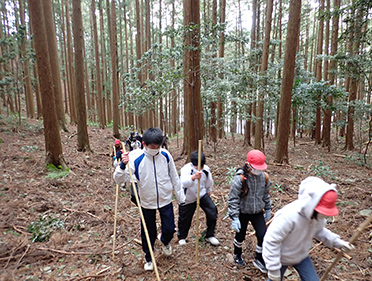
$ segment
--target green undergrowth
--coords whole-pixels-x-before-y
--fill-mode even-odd
[[[64,178],[69,175],[69,168],[65,169],[64,169],[60,166],[56,167],[56,166],[52,164],[48,164],[46,168],[48,171],[49,172],[47,176],[45,177],[49,178],[54,179]]]

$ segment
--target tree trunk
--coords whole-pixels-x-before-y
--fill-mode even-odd
[[[24,73],[23,78],[25,82],[25,98],[26,102],[27,116],[30,118],[34,118],[35,113],[34,106],[34,101],[32,91],[32,85],[30,75],[30,71],[29,66],[28,59],[25,59],[23,63]],[[23,1],[19,1],[20,17],[21,25],[25,27],[24,12]],[[21,46],[22,52],[22,57],[26,57],[26,40],[24,39]],[[25,38],[27,38],[27,31],[26,27],[24,31],[25,33]]]
[[[320,105],[321,97],[321,93],[319,93],[317,99],[316,117],[315,130],[315,144],[320,144],[321,142],[321,109]],[[320,19],[319,22],[318,40],[317,51],[317,56],[322,55],[323,51],[323,41],[324,23],[323,19]],[[322,79],[322,60],[318,58],[316,66],[316,74],[317,82],[320,82]],[[321,16],[324,10],[324,0],[320,0],[319,13]]]
[[[120,124],[119,105],[119,95],[118,70],[117,47],[117,41],[116,18],[116,10],[115,1],[113,0],[111,2],[111,31],[110,44],[112,72],[112,101],[113,123],[113,133],[115,138],[120,139],[120,135],[119,128]]]
[[[328,147],[328,151],[330,151],[331,141],[331,120],[332,112],[331,107],[333,103],[332,95],[327,98],[327,108],[324,113],[324,121],[323,142],[323,146]],[[332,22],[331,50],[331,56],[335,56],[337,52],[338,44],[337,46],[339,18],[338,15],[334,15]],[[336,61],[331,59],[329,67],[330,71],[329,76],[330,84],[333,85],[335,84],[335,75],[333,72],[336,68]],[[333,10],[338,10],[340,6],[340,0],[334,0],[333,5]],[[327,0],[327,6],[329,11],[329,5],[330,0]],[[327,28],[328,30],[328,23]]]
[[[83,151],[90,150],[87,126],[86,104],[85,100],[84,77],[84,70],[83,47],[84,43],[83,32],[83,27],[81,9],[81,0],[72,0],[73,12],[72,16],[73,24],[74,47],[75,53],[75,67],[76,101],[77,123],[77,151]]]
[[[261,75],[265,75],[265,73],[268,67],[269,50],[270,42],[271,25],[272,21],[273,4],[273,0],[267,0],[266,14],[265,35],[263,49],[261,64],[260,71]],[[260,92],[258,96],[257,113],[256,119],[255,134],[255,140],[254,145],[255,149],[262,150],[263,146],[263,124],[264,102],[264,93]]]
[[[73,67],[73,61],[72,40],[71,35],[70,20],[69,1],[65,0],[66,14],[66,22],[67,44],[67,52],[68,54],[67,59],[69,71],[68,73],[69,77],[68,82],[69,80],[69,90],[70,112],[70,119],[72,124],[76,124],[76,104],[75,93],[76,89],[75,88],[74,77],[75,75]]]
[[[217,141],[217,127],[216,129],[217,123],[217,118],[216,114],[217,106],[216,102],[214,100],[210,102],[210,108],[211,114],[210,118],[209,133],[211,142],[216,143]],[[217,26],[217,0],[213,0],[212,7],[212,20],[213,26]],[[212,60],[214,63],[217,54],[216,53],[212,55]],[[212,68],[218,67],[217,66],[213,64]],[[215,31],[213,35],[214,37],[216,36]]]
[[[54,91],[57,115],[59,122],[60,128],[66,132],[68,131],[66,124],[66,120],[64,112],[62,93],[60,67],[58,55],[58,50],[54,19],[53,14],[53,10],[51,1],[43,1],[44,15],[48,41],[48,46],[51,66],[52,70]]]
[[[137,76],[141,86],[143,82],[142,78],[142,74],[140,60],[142,56],[142,44],[141,39],[142,41],[141,26],[141,20],[140,5],[139,0],[135,0],[136,10],[136,32],[137,30],[136,37],[136,54],[137,62],[138,76]],[[141,132],[143,129],[143,114],[141,113],[142,114],[138,116],[138,121],[137,128],[138,126]]]
[[[100,61],[101,57],[99,51],[99,43],[98,39],[97,22],[96,15],[95,0],[92,0],[91,11],[93,27],[94,39],[95,64],[95,68],[96,72],[95,76],[96,78],[96,82],[95,84],[97,100],[97,111],[101,130],[102,129],[103,129],[105,125],[103,115],[103,110],[102,91],[101,76]]]
[[[189,156],[192,151],[198,149],[198,140],[203,139],[203,124],[202,103],[200,89],[201,85],[200,74],[200,53],[199,49],[200,45],[200,5],[199,0],[184,0],[183,3],[184,25],[185,28],[191,30],[186,34],[185,43],[185,47],[183,60],[184,82],[185,121],[184,146],[183,152]]]
[[[36,59],[37,63],[43,108],[43,118],[46,155],[46,164],[52,164],[57,167],[67,168],[63,155],[62,148],[55,103],[54,102],[53,80],[51,66],[49,56],[44,55],[49,53],[47,35],[43,13],[42,0],[28,0],[30,17],[33,28],[33,36],[35,44]]]
[[[279,121],[278,136],[276,147],[275,162],[282,163],[289,163],[288,152],[288,145],[290,125],[291,103],[293,84],[295,65],[295,60],[298,40],[300,27],[301,5],[301,0],[291,0],[289,8],[289,18],[287,32],[285,56],[283,70],[283,76],[281,90]]]
[[[176,91],[176,83],[173,83],[172,92],[172,135],[176,135],[178,131],[178,116],[177,111],[178,113],[178,107]],[[172,3],[172,21],[171,26],[172,24],[172,30],[174,30],[175,16],[175,0],[173,0]],[[171,49],[174,49],[175,45],[174,35],[171,38]],[[170,61],[170,65],[173,70],[175,67],[175,61],[176,60],[172,59]]]
[[[223,102],[221,95],[219,95],[217,103],[217,130],[218,138],[223,138],[224,134],[224,130],[223,109]],[[224,57],[225,43],[225,30],[220,33],[219,44],[219,57],[222,58]],[[220,3],[220,24],[224,24],[225,23],[226,15],[226,0],[221,0]],[[220,77],[221,79],[224,77]]]

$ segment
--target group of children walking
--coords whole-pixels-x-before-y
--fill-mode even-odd
[[[335,186],[331,185],[316,177],[309,177],[300,184],[299,198],[295,201],[276,213],[266,232],[266,223],[271,217],[270,180],[268,174],[264,172],[267,168],[265,161],[265,156],[260,150],[250,150],[247,155],[246,161],[242,168],[238,169],[232,181],[228,201],[228,214],[232,221],[232,229],[236,232],[233,242],[235,263],[240,266],[245,266],[242,247],[249,221],[253,226],[257,240],[253,265],[264,273],[268,273],[269,280],[276,281],[282,280],[285,270],[289,265],[293,265],[303,280],[319,280],[308,254],[314,237],[330,247],[337,247],[345,250],[352,250],[353,246],[325,228],[327,216],[333,216],[339,213],[335,205],[337,198]],[[138,189],[138,195],[151,245],[148,245],[143,226],[141,221],[141,230],[142,248],[145,254],[144,270],[153,270],[149,246],[153,249],[157,237],[160,240],[164,254],[168,256],[172,254],[172,248],[170,243],[176,230],[172,201],[173,190],[179,205],[178,232],[178,243],[182,245],[186,244],[193,216],[196,209],[198,182],[200,180],[200,206],[205,213],[207,222],[206,241],[215,246],[221,244],[215,236],[215,230],[218,211],[210,196],[213,185],[213,178],[210,170],[206,163],[205,155],[201,153],[201,171],[198,170],[198,151],[191,152],[190,162],[182,167],[179,176],[171,154],[161,147],[163,142],[163,134],[161,128],[149,128],[144,133],[142,139],[143,150],[139,149],[132,152],[120,153],[120,163],[116,168],[113,176],[116,183],[123,184],[130,180],[129,169],[133,175]],[[156,217],[157,209],[161,220],[161,231],[157,236]]]

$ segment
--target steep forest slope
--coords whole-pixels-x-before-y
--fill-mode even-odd
[[[115,258],[111,257],[114,217],[115,185],[112,179],[109,151],[113,141],[111,129],[88,128],[92,153],[77,153],[76,148],[76,128],[69,127],[70,133],[61,133],[64,155],[70,169],[69,173],[64,176],[52,169],[47,170],[44,165],[44,137],[40,125],[35,122],[24,125],[23,131],[15,132],[5,123],[1,123],[0,138],[0,168],[2,172],[0,180],[0,280],[155,280],[155,273],[144,271],[142,250],[138,242],[140,238],[138,209],[130,202],[130,192],[128,187],[119,189],[119,198]],[[229,137],[218,142],[215,153],[212,144],[204,143],[204,150],[215,181],[212,197],[218,208],[219,213],[216,236],[222,243],[215,248],[200,238],[199,251],[199,262],[195,264],[195,219],[186,245],[179,246],[176,238],[171,242],[174,250],[171,257],[162,256],[159,241],[155,245],[155,254],[161,280],[266,280],[266,276],[260,273],[251,263],[255,241],[253,230],[250,226],[242,251],[248,265],[240,269],[231,263],[234,235],[229,217],[225,219],[230,180],[236,168],[243,165],[247,151],[252,147],[241,147],[242,139],[238,137],[234,141]],[[347,240],[371,212],[372,171],[359,165],[357,154],[341,151],[342,143],[334,143],[331,153],[316,145],[309,138],[297,139],[296,146],[290,145],[290,165],[277,165],[273,163],[275,148],[273,140],[266,140],[265,150],[272,187],[271,195],[275,211],[296,198],[299,183],[308,176],[317,174],[329,182],[337,183],[339,194],[338,207],[341,213],[328,223],[328,227]],[[372,249],[371,242],[372,226],[370,225],[355,242],[356,250],[342,259],[329,275],[329,280],[372,280]],[[338,252],[314,241],[310,255],[321,277]],[[181,155],[182,139],[171,138],[169,148],[178,169],[185,163],[185,156]],[[286,280],[299,280],[291,267]],[[205,228],[205,214],[200,211],[201,231]],[[173,201],[176,218],[178,213],[177,203]]]

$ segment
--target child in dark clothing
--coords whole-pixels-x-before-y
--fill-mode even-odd
[[[239,265],[244,265],[246,264],[242,256],[242,247],[249,221],[251,222],[256,232],[257,241],[255,258],[253,262],[254,266],[264,273],[268,272],[262,257],[262,245],[264,236],[266,232],[266,226],[265,221],[269,220],[271,216],[271,203],[269,191],[271,183],[267,174],[263,172],[267,167],[265,160],[265,156],[260,150],[251,150],[247,155],[247,161],[243,167],[239,169],[233,179],[231,186],[228,202],[228,213],[232,220],[232,227],[236,232],[234,240],[234,256],[235,262]]]
[[[217,219],[217,208],[213,202],[209,195],[213,186],[213,179],[209,167],[205,163],[205,156],[203,152],[201,155],[201,162],[202,170],[198,172],[198,150],[191,153],[190,158],[191,162],[184,165],[181,169],[181,184],[184,190],[186,197],[185,204],[179,206],[178,232],[179,244],[182,245],[186,244],[186,240],[197,205],[197,192],[198,180],[200,180],[200,206],[206,215],[207,221],[206,241],[216,246],[219,245],[219,241],[214,237],[214,233]]]

